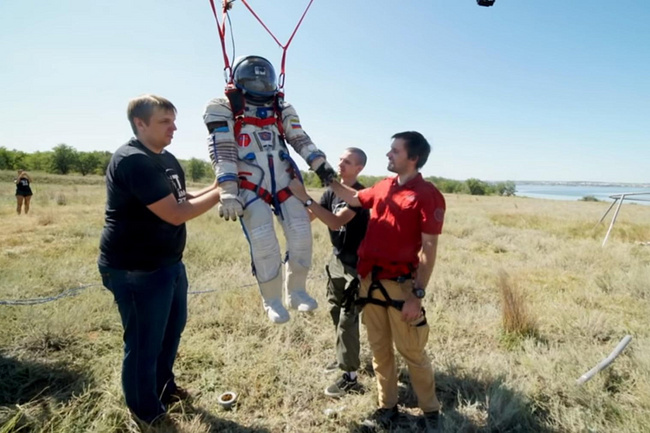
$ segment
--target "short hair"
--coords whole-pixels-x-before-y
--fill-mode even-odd
[[[391,139],[400,139],[404,140],[407,153],[409,159],[417,159],[416,167],[419,169],[423,167],[427,161],[431,150],[431,146],[421,133],[414,131],[405,131],[393,135]]]
[[[358,164],[365,168],[365,166],[367,162],[367,157],[364,151],[358,148],[354,147],[350,147],[344,150],[351,153],[355,155],[357,159]]]
[[[137,135],[137,130],[134,119],[137,118],[143,120],[147,124],[148,124],[155,109],[157,108],[166,111],[171,111],[175,114],[177,110],[171,102],[165,98],[156,95],[146,94],[137,97],[130,100],[127,109],[127,116],[134,134]]]

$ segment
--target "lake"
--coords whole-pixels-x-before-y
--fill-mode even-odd
[[[592,196],[601,201],[610,202],[614,201],[609,196],[616,194],[640,192],[649,194],[636,197],[646,201],[634,201],[636,203],[650,205],[650,187],[612,186],[584,185],[537,184],[516,183],[516,195],[534,198],[561,200],[569,200],[574,201],[586,196]]]

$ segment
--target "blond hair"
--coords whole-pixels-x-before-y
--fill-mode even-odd
[[[130,100],[127,109],[127,116],[134,134],[137,136],[137,129],[135,123],[135,118],[142,119],[147,125],[150,120],[155,108],[166,111],[170,111],[174,113],[177,111],[174,105],[167,99],[156,95],[146,94],[137,97]]]

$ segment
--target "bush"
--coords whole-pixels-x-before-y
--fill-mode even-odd
[[[598,200],[595,196],[589,195],[587,196],[585,196],[580,199],[579,200],[579,201],[592,202],[598,202],[601,200]]]

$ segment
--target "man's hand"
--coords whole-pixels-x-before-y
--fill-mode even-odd
[[[241,217],[243,214],[243,206],[238,196],[238,184],[234,181],[227,181],[219,184],[220,196],[220,202],[218,206],[219,216],[228,220],[236,221],[238,216]]]
[[[422,313],[421,307],[421,300],[411,295],[406,298],[402,310],[402,320],[408,323],[416,321],[420,317]]]
[[[317,174],[323,186],[328,186],[336,177],[336,172],[326,160],[322,157],[318,157],[312,161],[311,166],[312,170]]]
[[[295,197],[304,203],[309,197],[302,182],[298,179],[294,177],[289,184],[289,188]]]

